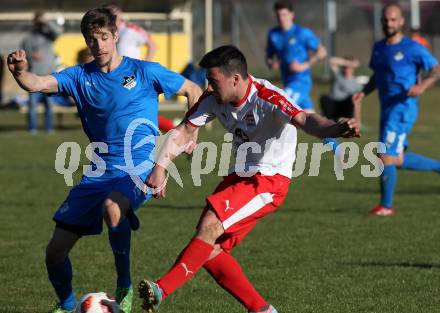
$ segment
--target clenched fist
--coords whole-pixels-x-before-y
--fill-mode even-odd
[[[26,54],[24,50],[20,49],[13,52],[8,55],[7,60],[7,64],[9,69],[11,73],[18,73],[23,71],[27,69],[28,65],[28,62],[26,58]]]

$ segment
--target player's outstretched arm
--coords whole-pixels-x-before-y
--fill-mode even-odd
[[[342,137],[346,138],[355,137],[359,137],[360,135],[359,125],[356,119],[352,118],[342,118],[335,122],[324,117],[316,113],[307,113],[303,112],[296,115],[292,121],[294,125],[302,129],[309,134],[319,138],[334,137]]]
[[[56,79],[52,75],[40,76],[33,74],[28,71],[28,63],[25,51],[21,49],[9,54],[7,58],[8,69],[12,74],[14,78],[20,86],[23,89],[29,92],[40,92],[51,93],[58,92],[58,83]]]
[[[168,132],[168,136],[163,145],[159,153],[152,172],[146,182],[146,186],[152,189],[154,197],[158,198],[165,197],[166,193],[166,170],[171,161],[183,152],[188,153],[192,153],[193,149],[195,148],[196,142],[193,141],[198,128],[193,126],[188,123],[183,122],[172,130]]]

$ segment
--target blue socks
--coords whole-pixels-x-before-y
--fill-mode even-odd
[[[381,200],[381,205],[386,208],[392,208],[393,197],[397,179],[397,169],[395,165],[385,165],[382,173],[380,177]]]
[[[60,301],[60,305],[67,310],[73,310],[75,306],[75,298],[72,287],[72,267],[68,256],[62,263],[54,265],[48,266],[47,264],[47,270],[49,279],[53,286],[58,297]]]
[[[402,169],[414,170],[419,171],[434,171],[440,173],[440,161],[428,158],[428,157],[414,153],[405,153],[403,162],[401,166]]]
[[[112,248],[115,260],[117,276],[117,287],[128,288],[131,286],[130,268],[130,253],[131,231],[128,219],[124,219],[118,227],[110,228],[108,232],[110,244]],[[50,266],[46,265],[49,279],[59,299],[61,307],[66,310],[74,310],[76,303],[72,287],[72,266],[69,258],[67,257],[62,263]]]
[[[382,174],[380,178],[381,196],[381,205],[387,208],[392,208],[393,198],[395,188],[397,179],[397,169],[395,165],[386,165]],[[405,153],[403,162],[400,168],[404,169],[420,171],[434,171],[440,173],[440,161],[436,160],[414,153]]]
[[[337,152],[336,151],[337,145],[338,147],[338,141],[334,138],[330,138],[331,137],[327,138],[323,138],[321,139],[324,144],[330,144],[332,148],[333,153]]]
[[[130,251],[131,231],[129,222],[126,217],[121,223],[121,224],[114,228],[109,228],[108,232],[110,244],[112,248],[114,256],[117,275],[117,287],[125,288],[129,288],[131,286],[130,267]]]

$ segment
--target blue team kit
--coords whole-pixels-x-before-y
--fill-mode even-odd
[[[309,51],[316,51],[320,45],[320,40],[310,29],[294,24],[289,30],[285,31],[280,27],[275,27],[269,32],[267,45],[266,56],[271,57],[276,56],[281,63],[281,71],[284,88],[290,98],[303,109],[313,109],[313,104],[309,94],[312,87],[312,82],[310,68],[300,73],[294,73],[289,69],[289,65],[294,61],[301,63],[309,61]]]
[[[385,144],[387,148],[387,154],[394,156],[399,156],[408,145],[407,137],[418,116],[418,97],[408,97],[407,94],[412,85],[417,84],[417,75],[421,70],[428,72],[439,63],[426,48],[405,36],[398,44],[386,44],[386,39],[376,42],[373,48],[370,64],[370,68],[374,71],[374,77],[379,94],[381,106],[380,135],[379,140]]]
[[[102,72],[94,62],[70,67],[60,72],[53,74],[58,83],[59,93],[73,97],[76,103],[84,131],[91,142],[104,142],[108,148],[108,152],[94,151],[105,163],[105,172],[98,177],[84,175],[78,185],[73,188],[67,198],[55,214],[54,220],[62,225],[75,227],[76,231],[83,235],[98,234],[102,231],[102,203],[111,192],[116,191],[121,193],[128,198],[133,211],[149,198],[138,188],[130,175],[120,167],[126,166],[127,149],[130,153],[131,162],[135,166],[146,163],[152,165],[146,166],[142,173],[135,173],[141,181],[145,181],[152,168],[153,160],[154,141],[135,146],[146,138],[158,135],[157,119],[158,111],[158,95],[163,93],[167,97],[174,95],[183,85],[185,78],[180,75],[165,68],[158,63],[135,60],[124,56],[118,67],[108,73]],[[127,131],[130,127],[131,142],[125,142]],[[137,120],[149,121],[145,123],[132,124]]]

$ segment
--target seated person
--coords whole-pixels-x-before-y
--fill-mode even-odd
[[[354,74],[355,70],[359,65],[359,61],[349,57],[342,58],[338,57],[332,57],[330,60],[330,66],[332,73],[332,79],[330,95],[321,95],[320,102],[323,115],[330,119],[336,120],[342,117],[352,118],[354,114],[351,96],[355,93],[361,91],[363,86],[356,81]]]

